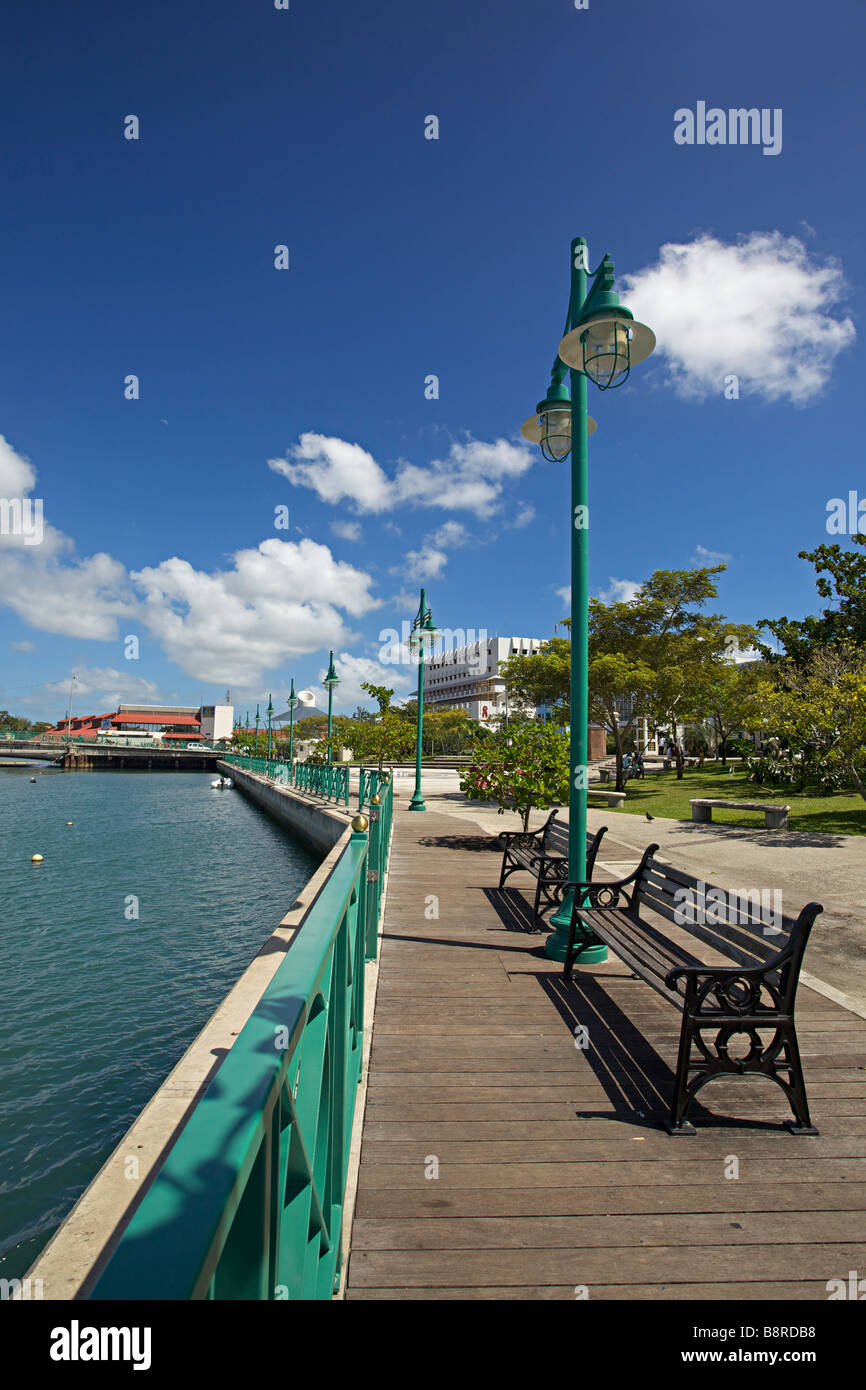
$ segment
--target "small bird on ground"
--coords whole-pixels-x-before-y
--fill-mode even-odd
[[[645,815],[647,821],[650,822],[654,820],[654,817],[648,812],[646,812]]]

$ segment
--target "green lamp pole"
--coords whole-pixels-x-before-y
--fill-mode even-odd
[[[269,704],[266,711],[268,722],[267,760],[267,775],[270,776],[270,767],[272,740],[272,717],[274,712],[272,704],[272,698],[269,692]]]
[[[248,711],[245,712],[245,725],[246,743],[248,751],[248,759],[251,758],[251,746],[249,740],[249,732],[250,724]]]
[[[420,600],[419,609],[414,620],[409,640],[410,649],[417,650],[418,654],[417,718],[416,735],[416,766],[415,789],[408,807],[409,811],[425,811],[426,807],[421,790],[421,776],[425,647],[432,647],[437,635],[430,608],[426,605],[426,593],[423,587],[420,592]]]
[[[258,757],[258,731],[260,719],[259,707],[258,703],[256,707],[255,724],[255,756]]]
[[[290,711],[290,729],[289,752],[289,767],[291,776],[293,765],[293,730],[294,710],[299,702],[295,691],[293,677],[291,683],[291,688],[287,703]]]
[[[332,766],[332,750],[331,746],[332,730],[333,689],[339,682],[334,665],[334,654],[331,650],[328,672],[323,682],[328,691],[328,766]]]
[[[648,327],[635,321],[614,290],[614,265],[607,253],[595,272],[588,269],[587,241],[579,237],[571,242],[571,291],[565,329],[551,373],[549,392],[520,430],[524,437],[539,444],[545,459],[561,462],[571,454],[571,606],[569,845],[569,880],[585,882],[588,767],[588,542],[589,538],[588,437],[597,427],[587,413],[587,378],[603,391],[626,382],[631,367],[648,356],[655,346],[655,336]],[[574,895],[571,891],[550,921],[554,928],[545,945],[545,955],[558,961],[565,958]],[[585,928],[579,928],[576,938],[580,963],[597,963],[608,958],[605,946]],[[564,381],[568,371],[570,392]]]

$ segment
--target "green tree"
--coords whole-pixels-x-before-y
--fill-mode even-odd
[[[521,708],[550,706],[555,723],[568,724],[569,717],[570,640],[555,636],[542,645],[538,652],[531,655],[515,656],[501,664],[499,674],[504,680],[510,704],[517,712]]]
[[[692,706],[712,728],[715,746],[724,766],[726,762],[728,740],[738,729],[756,729],[761,721],[760,706],[755,696],[759,683],[767,677],[762,663],[737,663],[721,660],[710,664],[700,673],[693,695]]]
[[[569,748],[567,736],[554,723],[535,720],[521,725],[507,733],[494,734],[483,740],[473,741],[470,765],[461,773],[460,786],[468,799],[498,803],[499,814],[510,808],[521,814],[524,830],[528,830],[532,809],[567,804],[569,795]]]
[[[606,604],[596,599],[590,600],[589,637],[589,717],[612,731],[615,745],[617,790],[623,790],[623,757],[626,743],[641,719],[646,719],[652,732],[662,725],[686,721],[695,716],[695,694],[708,671],[720,664],[733,639],[747,644],[753,631],[746,626],[727,623],[721,615],[703,613],[703,605],[717,594],[714,577],[727,567],[723,565],[689,570],[654,572],[631,600]],[[678,759],[677,775],[682,776],[682,761]]]
[[[861,549],[843,550],[838,544],[818,546],[815,550],[798,552],[798,557],[812,563],[816,572],[816,588],[820,597],[834,601],[818,616],[808,616],[801,620],[790,620],[786,617],[773,620],[762,619],[759,626],[771,632],[782,650],[779,654],[765,644],[760,645],[762,654],[768,662],[790,661],[806,666],[816,648],[840,645],[848,647],[866,646],[866,554],[861,550],[866,544],[866,535],[858,534],[851,538],[854,545]]]
[[[836,768],[866,801],[866,651],[862,646],[838,644],[814,649],[806,662],[789,660],[774,670],[775,682],[763,682],[758,693],[766,720],[774,732],[799,751],[805,781],[808,770],[823,765],[830,769]]]
[[[380,716],[383,716],[391,706],[391,702],[395,693],[394,689],[374,684],[370,682],[363,682],[360,688],[376,700]]]

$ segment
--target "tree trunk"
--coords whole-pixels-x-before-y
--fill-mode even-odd
[[[727,735],[724,735],[721,739],[721,760],[724,767],[726,764]]]
[[[615,790],[619,792],[624,791],[623,762],[623,747],[624,737],[619,728],[615,723],[614,728],[614,734],[616,745],[615,755],[616,757],[616,777]]]
[[[863,799],[866,800],[866,786],[860,777],[852,760],[848,768],[853,782],[857,790]]]

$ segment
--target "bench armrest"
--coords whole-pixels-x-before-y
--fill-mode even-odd
[[[503,831],[498,833],[497,839],[507,848],[508,844],[514,840],[525,841],[538,841],[542,833],[541,831],[513,831],[507,832]]]
[[[604,884],[574,881],[568,881],[565,889],[586,890],[604,888],[612,890],[622,888],[637,881],[642,875],[647,862],[659,848],[658,844],[653,843],[647,847],[639,863],[631,874],[621,879],[609,881]]]

